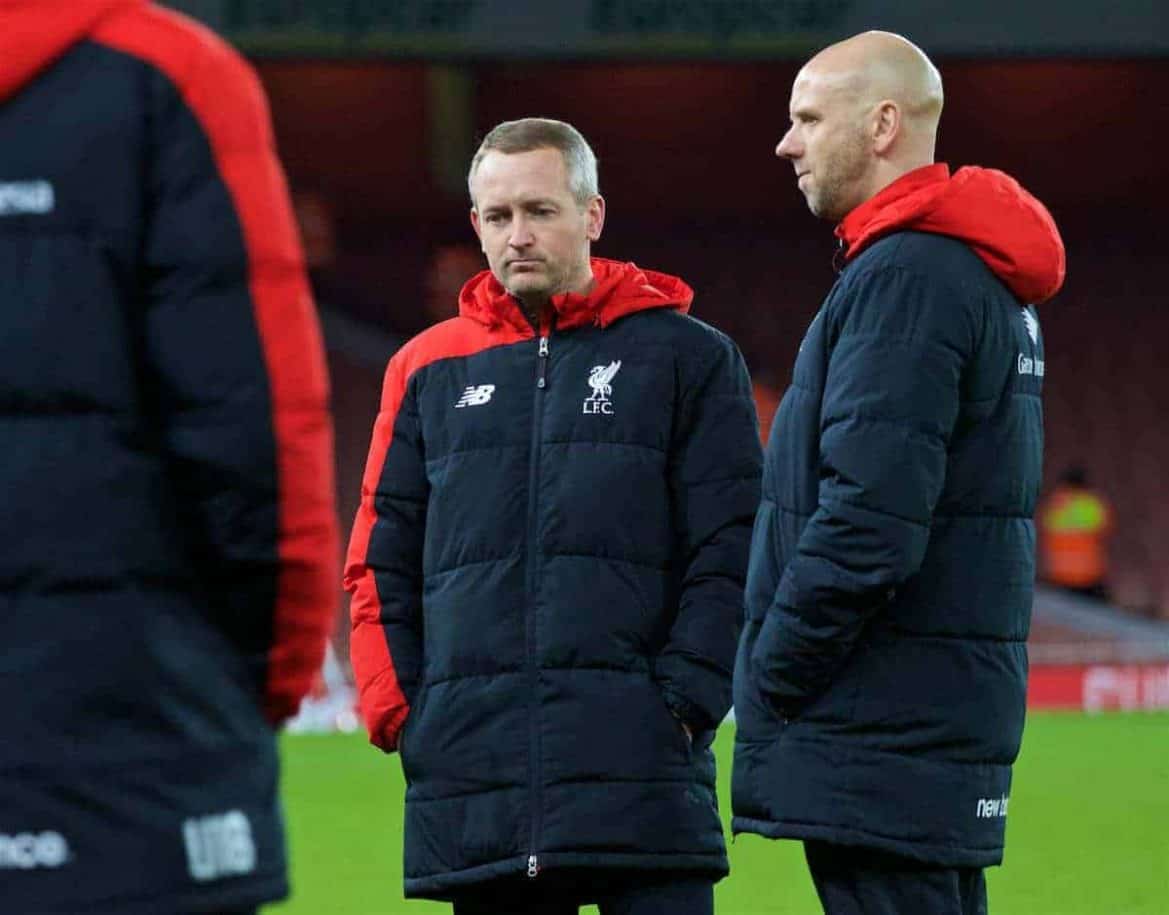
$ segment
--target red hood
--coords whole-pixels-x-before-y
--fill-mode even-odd
[[[693,290],[680,279],[666,274],[640,269],[635,264],[592,257],[591,266],[595,282],[591,291],[585,295],[569,293],[552,297],[552,303],[557,315],[556,328],[562,330],[593,323],[603,327],[628,314],[652,308],[668,307],[686,313],[693,299]],[[526,333],[532,333],[532,327],[514,298],[507,292],[490,271],[485,270],[472,277],[464,286],[459,297],[460,314],[489,326],[508,324]]]
[[[0,0],[0,101],[5,100],[68,49],[91,33],[100,21],[119,8],[140,3],[145,0]]]
[[[1009,176],[997,170],[963,166],[951,176],[947,165],[941,163],[913,170],[849,213],[835,230],[846,247],[846,259],[851,259],[879,238],[896,231],[909,230],[949,236],[967,243],[1023,304],[1036,304],[1051,298],[1062,286],[1065,275],[1065,251],[1059,232],[1048,210]]]

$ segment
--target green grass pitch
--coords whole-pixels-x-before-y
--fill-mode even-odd
[[[1031,713],[1013,785],[1005,866],[988,871],[990,910],[995,915],[1164,915],[1169,912],[1169,714],[1113,714],[1097,716]],[[397,758],[387,758],[356,736],[302,736],[283,739],[284,791],[292,864],[293,897],[287,903],[264,910],[268,915],[416,915],[450,912],[450,906],[403,900],[401,890],[401,813],[403,782]],[[813,915],[820,912],[798,844],[741,836],[730,847],[732,874],[717,887],[716,911],[721,915]],[[720,766],[720,800],[725,820],[729,819],[729,767],[733,728],[724,725],[716,745]]]

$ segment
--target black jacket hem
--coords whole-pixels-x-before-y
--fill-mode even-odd
[[[538,855],[541,872],[551,869],[570,868],[626,869],[643,872],[664,871],[683,871],[693,874],[709,874],[713,882],[729,874],[729,864],[725,854],[711,854],[635,853],[631,854],[558,852]],[[503,860],[442,874],[406,878],[404,882],[405,898],[424,898],[447,901],[474,885],[499,878],[523,874],[527,867],[527,856],[516,855]]]
[[[1001,865],[1003,856],[1002,847],[979,850],[912,841],[834,825],[795,822],[782,820],[774,821],[733,816],[731,825],[732,835],[753,834],[772,839],[815,840],[841,845],[878,849],[928,864],[949,867],[966,867],[981,868]]]

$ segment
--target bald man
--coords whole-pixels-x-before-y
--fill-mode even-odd
[[[921,50],[900,36],[871,31],[825,49],[800,70],[790,96],[790,127],[775,152],[794,167],[798,187],[814,215],[837,223],[839,278],[807,331],[768,443],[761,506],[754,531],[746,597],[746,623],[736,659],[734,693],[737,727],[733,785],[734,831],[801,840],[820,898],[827,913],[985,913],[984,867],[1001,863],[1012,768],[1022,735],[1027,664],[1025,651],[1034,576],[1034,513],[1042,456],[1043,343],[1034,306],[1055,294],[1064,278],[1064,248],[1048,211],[1009,177],[993,170],[933,163],[943,96],[940,74]]]

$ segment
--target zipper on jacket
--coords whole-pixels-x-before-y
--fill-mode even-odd
[[[540,767],[539,700],[540,683],[536,647],[537,634],[536,615],[539,546],[538,541],[538,495],[540,471],[540,449],[544,403],[544,392],[547,386],[547,366],[550,348],[549,339],[552,327],[550,323],[538,327],[537,374],[533,408],[532,436],[530,446],[529,491],[527,545],[527,586],[528,608],[525,620],[526,660],[529,678],[530,758],[530,851],[527,861],[527,876],[534,879],[540,871],[536,852],[540,829],[541,777]]]
[[[539,338],[538,359],[538,368],[537,387],[543,390],[546,386],[546,369],[549,352],[549,338],[546,333]]]

